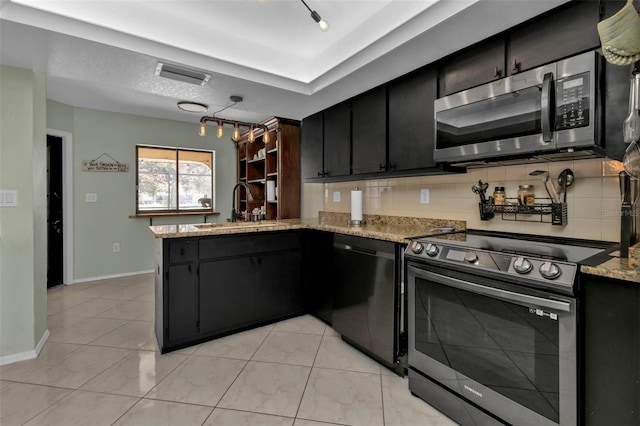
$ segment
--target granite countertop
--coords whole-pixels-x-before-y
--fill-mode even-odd
[[[466,225],[464,221],[393,216],[364,215],[365,224],[358,227],[348,226],[349,214],[338,213],[320,212],[320,217],[312,219],[288,219],[276,221],[199,224],[150,226],[149,228],[155,238],[172,238],[236,234],[301,229],[312,229],[370,238],[399,243],[408,243],[408,237],[433,234],[444,232],[438,228],[452,226],[459,230],[465,229]]]
[[[626,281],[640,284],[640,244],[637,244],[629,249],[629,258],[621,258],[615,255],[620,253],[615,252],[611,259],[597,266],[591,266],[581,265],[581,272],[591,275],[604,277]]]
[[[466,229],[466,223],[462,221],[394,216],[364,215],[365,224],[359,227],[349,226],[348,222],[350,215],[346,213],[320,212],[319,218],[307,219],[288,219],[276,221],[172,225],[162,225],[149,227],[155,238],[173,238],[221,235],[302,229],[311,229],[376,239],[404,244],[409,242],[408,238],[418,236],[437,234],[444,232],[438,228],[453,226],[457,230]],[[583,273],[626,281],[640,283],[640,243],[630,248],[629,259],[617,257],[614,253],[611,259],[597,266],[582,265],[580,269]]]

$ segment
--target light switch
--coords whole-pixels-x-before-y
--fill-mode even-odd
[[[89,203],[93,203],[97,202],[97,194],[95,193],[85,193],[85,202]]]
[[[341,192],[339,191],[334,191],[333,194],[333,202],[340,202],[341,200]]]
[[[16,207],[17,205],[17,190],[0,190],[0,207]]]

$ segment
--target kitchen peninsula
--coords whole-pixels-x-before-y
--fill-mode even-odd
[[[408,237],[443,232],[443,228],[462,230],[466,224],[461,221],[369,215],[365,215],[366,226],[348,227],[348,214],[321,213],[319,219],[290,219],[279,221],[243,222],[215,224],[167,225],[149,227],[155,238],[156,275],[155,279],[156,321],[155,331],[159,346],[164,353],[262,324],[301,314],[307,310],[305,295],[313,294],[318,289],[310,288],[324,284],[320,278],[329,265],[324,265],[332,246],[332,241],[320,235],[340,234],[406,245]]]

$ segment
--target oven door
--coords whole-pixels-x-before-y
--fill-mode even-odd
[[[574,298],[553,295],[530,289],[523,293],[521,288],[492,277],[474,275],[461,271],[409,261],[407,265],[409,349],[408,360],[411,367],[461,396],[511,424],[530,425],[575,425],[577,421],[576,305]]]

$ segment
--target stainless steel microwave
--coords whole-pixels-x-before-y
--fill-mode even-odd
[[[597,100],[597,72],[599,58],[597,52],[589,52],[553,63],[435,100],[435,142],[434,157],[437,162],[459,163],[472,162],[476,160],[494,160],[504,157],[530,157],[540,154],[596,148],[599,143],[596,120]]]

